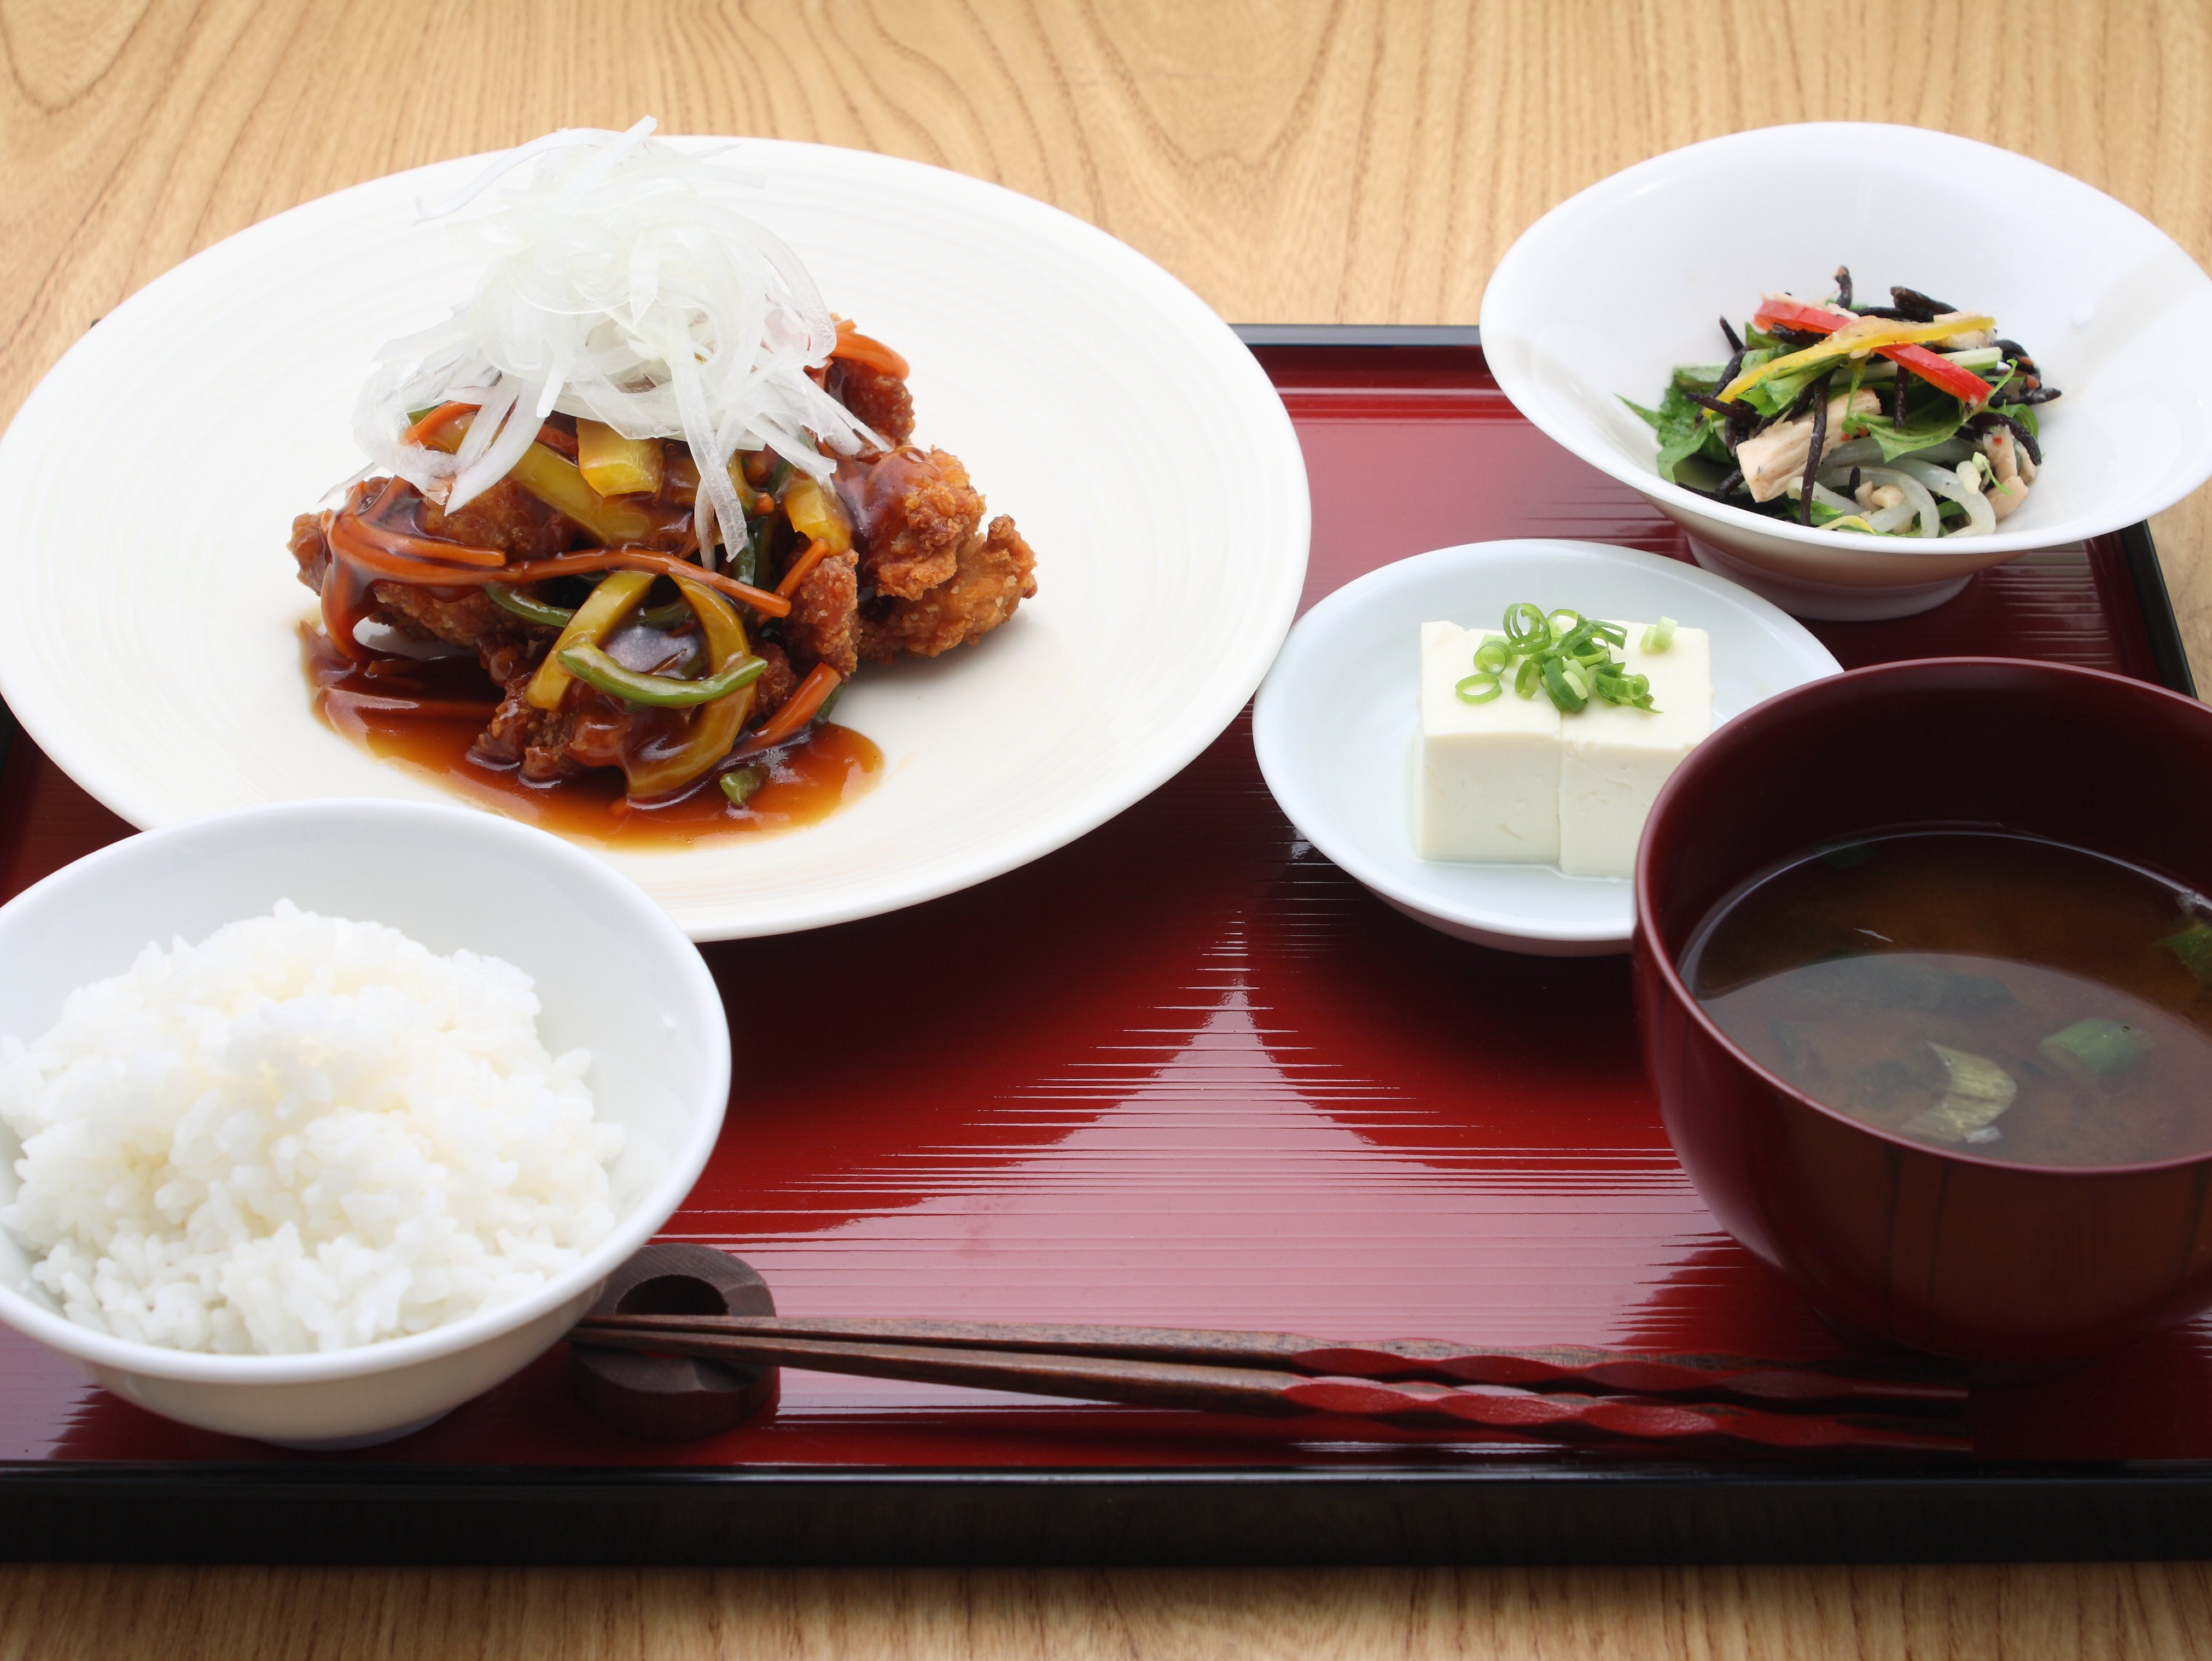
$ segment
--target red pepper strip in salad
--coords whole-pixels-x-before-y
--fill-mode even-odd
[[[1875,349],[1879,353],[1973,408],[1984,404],[1994,389],[1986,380],[1922,345],[1905,344]],[[1753,325],[1765,329],[1778,326],[1826,335],[1858,319],[1853,315],[1841,314],[1791,301],[1767,298],[1753,318]]]

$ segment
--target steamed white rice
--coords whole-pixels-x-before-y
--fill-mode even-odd
[[[56,1027],[30,1043],[0,1037],[0,1118],[21,1140],[21,1189],[0,1221],[38,1260],[30,1273],[76,1322],[123,1337],[192,1351],[280,1354],[337,1350],[428,1329],[527,1293],[573,1265],[614,1226],[608,1166],[622,1147],[622,1131],[595,1121],[583,1050],[553,1058],[538,1038],[534,982],[508,962],[463,951],[441,957],[390,927],[315,916],[280,901],[271,915],[227,925],[199,945],[149,946],[126,973],[70,993]]]

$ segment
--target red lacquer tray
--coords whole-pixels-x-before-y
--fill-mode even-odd
[[[1671,1154],[1639,1067],[1625,961],[1522,958],[1444,940],[1376,903],[1299,839],[1265,790],[1242,721],[1172,783],[1079,844],[979,889],[891,916],[793,938],[707,947],[741,1034],[738,1087],[720,1151],[667,1236],[736,1250],[765,1274],[785,1313],[928,1316],[1265,1328],[1348,1339],[1423,1335],[1498,1345],[1613,1345],[1814,1360],[1846,1353],[1786,1287],[1719,1233]],[[399,1445],[348,1456],[292,1455],[167,1424],[90,1385],[59,1357],[0,1330],[0,1548],[10,1555],[422,1561],[1221,1561],[2203,1555],[2212,1541],[2212,1332],[2201,1323],[2060,1378],[1975,1391],[1973,1460],[1926,1466],[1544,1447],[1366,1426],[1243,1421],[787,1372],[774,1417],[694,1445],[647,1445],[599,1428],[573,1405],[559,1349],[514,1381]],[[1468,331],[1250,331],[1304,438],[1316,503],[1309,602],[1375,565],[1444,544],[1512,535],[1571,535],[1686,557],[1682,534],[1627,490],[1571,459],[1524,423],[1497,390]],[[1938,611],[1897,624],[1815,626],[1845,665],[1954,652],[2002,653],[2092,665],[2184,686],[2188,678],[2147,533],[2000,566]],[[125,830],[19,737],[0,781],[0,891],[9,893]]]

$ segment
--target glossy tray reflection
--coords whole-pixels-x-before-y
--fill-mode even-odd
[[[1813,1360],[1844,1352],[1787,1288],[1717,1232],[1670,1153],[1638,1067],[1625,961],[1521,958],[1442,939],[1376,903],[1301,842],[1266,793],[1241,720],[1175,782],[1079,843],[981,888],[896,915],[799,936],[705,948],[732,1006],[740,1082],[720,1152],[666,1236],[738,1250],[766,1275],[783,1311],[1271,1328],[1341,1339],[1430,1335],[1493,1344],[1616,1344]],[[186,1495],[196,1469],[370,1471],[434,1465],[489,1494],[532,1469],[1103,1470],[1474,1471],[1505,1456],[1584,1472],[1632,1469],[1635,1457],[1472,1441],[1453,1433],[1249,1423],[787,1372],[775,1418],[682,1448],[628,1442],[586,1421],[568,1398],[562,1353],[414,1439],[362,1455],[299,1457],[168,1425],[96,1390],[29,1342],[0,1332],[0,1458],[27,1468],[150,1460]],[[1449,543],[1510,535],[1576,536],[1685,557],[1682,533],[1628,490],[1560,452],[1511,411],[1470,348],[1264,348],[1305,444],[1316,501],[1309,602],[1377,563]],[[1964,650],[2051,659],[2172,681],[2178,657],[2148,547],[2113,539],[1997,567],[1937,611],[1894,624],[1814,625],[1845,665]],[[2061,1379],[1977,1394],[1977,1447],[1990,1461],[2212,1458],[2212,1327],[2196,1325]],[[125,830],[18,738],[0,783],[0,891],[10,892]]]

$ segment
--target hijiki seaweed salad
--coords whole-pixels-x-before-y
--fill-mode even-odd
[[[1730,505],[1832,531],[1926,538],[1986,534],[2024,502],[2042,462],[2036,410],[2059,396],[2022,345],[1997,335],[1996,319],[1897,286],[1887,306],[1856,305],[1849,268],[1838,268],[1833,298],[1813,304],[1784,294],[1767,294],[1741,333],[1721,319],[1730,356],[1722,363],[1678,367],[1656,411],[1624,400],[1657,432],[1659,476]]]
[[[723,160],[654,141],[649,119],[623,133],[565,131],[506,155],[453,202],[422,207],[426,217],[454,212],[526,162],[532,171],[455,228],[483,265],[476,292],[435,328],[388,345],[356,412],[356,436],[374,465],[295,525],[290,546],[322,615],[307,643],[319,707],[334,722],[441,723],[469,734],[466,767],[537,788],[621,777],[620,813],[700,796],[735,816],[809,736],[860,663],[944,653],[1000,626],[1036,589],[1032,553],[1008,517],[983,524],[984,500],[952,454],[915,446],[906,360],[831,313],[797,255],[745,212],[756,181]]]

